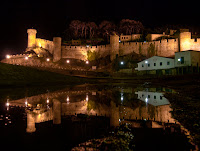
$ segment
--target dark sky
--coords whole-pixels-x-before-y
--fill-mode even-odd
[[[177,1],[173,0],[157,1],[159,0],[140,0],[136,1],[132,0],[63,0],[53,0],[55,1],[47,0],[5,0],[0,2],[0,15],[1,21],[0,25],[1,29],[0,31],[1,35],[0,42],[0,58],[2,58],[5,54],[10,53],[16,53],[24,51],[27,45],[27,36],[26,29],[34,27],[38,32],[37,37],[43,38],[47,39],[52,40],[53,36],[60,36],[66,27],[69,22],[74,19],[79,19],[85,21],[94,21],[98,24],[100,22],[105,19],[110,20],[117,22],[124,18],[127,18],[141,21],[145,26],[152,26],[170,24],[181,24],[192,25],[196,27],[196,28],[200,28],[199,9],[198,1],[181,1],[181,3]]]

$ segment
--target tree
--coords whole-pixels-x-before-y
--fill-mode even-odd
[[[113,23],[109,21],[104,20],[104,21],[101,22],[99,26],[99,31],[101,36],[102,34],[102,37],[107,38],[105,39],[109,40],[109,36],[115,31],[116,31],[116,25]]]
[[[84,36],[86,39],[87,33],[87,24],[85,22],[81,22],[80,26],[81,28],[81,35],[82,39]]]
[[[141,22],[133,20],[127,19],[122,19],[120,22],[120,26],[119,28],[121,33],[128,35],[128,34],[130,35],[134,33],[138,33],[142,32],[144,27],[143,26]]]
[[[95,31],[97,28],[97,27],[96,23],[92,22],[89,22],[88,21],[87,26],[89,29],[90,36],[88,37],[93,38],[94,37]]]
[[[81,27],[81,21],[77,20],[73,20],[70,24],[69,26],[70,28],[74,33],[74,37],[77,38],[79,37],[78,33],[79,35],[79,30]]]

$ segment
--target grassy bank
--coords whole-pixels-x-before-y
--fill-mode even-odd
[[[88,81],[84,78],[73,77],[56,73],[51,72],[47,71],[43,71],[36,69],[27,67],[12,65],[8,64],[0,63],[0,86],[13,86],[36,85],[44,85],[63,84],[75,84],[84,83]]]

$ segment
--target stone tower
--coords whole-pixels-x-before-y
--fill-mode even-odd
[[[54,37],[53,40],[54,47],[53,56],[53,61],[56,62],[60,60],[61,58],[61,37]]]
[[[115,59],[117,54],[118,56],[119,54],[119,36],[115,34],[113,35],[111,35],[110,38],[110,47],[111,45],[110,57],[111,61]]]
[[[27,125],[26,132],[31,133],[36,131],[35,124],[35,119],[34,114],[33,114],[29,112],[27,114]]]
[[[61,124],[61,102],[59,100],[53,99],[53,124]]]
[[[27,29],[28,37],[28,44],[27,48],[31,48],[36,47],[36,36],[37,30],[35,29]]]
[[[179,41],[179,51],[181,51],[190,50],[191,48],[191,32],[188,31],[190,30],[184,29],[186,30],[181,29],[183,30],[180,30]]]

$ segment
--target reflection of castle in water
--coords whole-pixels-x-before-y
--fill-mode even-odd
[[[159,122],[168,122],[173,123],[175,122],[170,113],[171,109],[169,106],[169,101],[163,97],[162,93],[140,91],[134,93],[138,94],[138,99],[143,101],[147,101],[148,105],[145,105],[145,103],[141,103],[134,107],[129,107],[122,105],[116,105],[116,98],[112,97],[112,93],[106,91],[88,90],[83,90],[66,90],[34,96],[27,98],[29,106],[32,106],[32,110],[27,110],[27,132],[35,132],[35,123],[38,123],[53,120],[53,124],[61,124],[61,116],[71,116],[73,120],[77,120],[77,114],[85,114],[93,116],[105,116],[110,118],[110,126],[119,126],[119,121],[123,119],[133,120],[140,119],[146,119],[153,120]],[[18,100],[12,101],[9,103],[12,105],[24,106],[25,99]],[[130,96],[135,94],[131,92],[129,92]],[[137,101],[135,100],[127,100],[130,101]],[[105,99],[107,101],[101,101]],[[122,100],[127,99],[126,97]],[[148,100],[145,99],[148,98]]]

